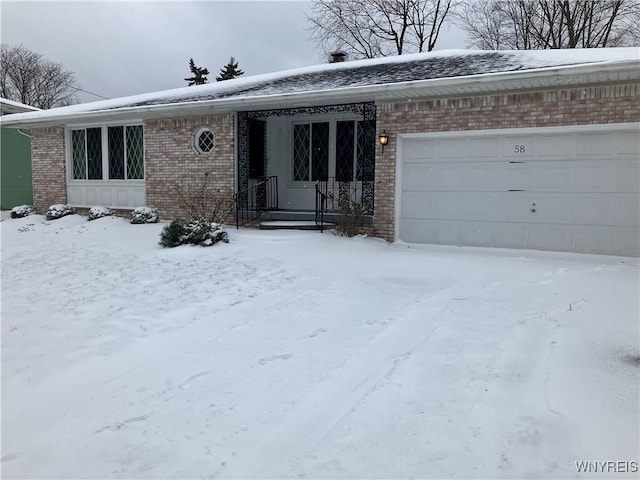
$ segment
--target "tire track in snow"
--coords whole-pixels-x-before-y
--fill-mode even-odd
[[[292,475],[299,472],[289,471],[297,459],[315,450],[327,440],[333,430],[371,394],[391,381],[394,374],[401,364],[411,358],[413,351],[431,339],[436,331],[446,322],[449,312],[449,304],[457,298],[473,295],[478,289],[470,289],[476,282],[463,280],[428,297],[412,302],[400,318],[386,327],[361,351],[352,354],[346,362],[328,377],[321,380],[286,412],[282,418],[274,420],[272,429],[262,438],[255,439],[252,453],[229,461],[221,473],[224,478],[245,476],[250,471],[259,471],[268,476]],[[277,459],[278,471],[270,471],[273,460]],[[249,447],[244,452],[252,452]]]

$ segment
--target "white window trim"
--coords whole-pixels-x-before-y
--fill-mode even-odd
[[[143,121],[121,121],[119,122],[111,122],[76,124],[70,124],[65,127],[65,153],[67,172],[67,182],[73,184],[96,185],[105,185],[105,184],[126,186],[145,185],[146,173],[145,142],[144,127]],[[108,143],[108,127],[116,127],[118,126],[124,127],[133,126],[140,126],[143,130],[142,142],[143,156],[143,179],[109,179],[109,172]],[[73,165],[72,130],[90,129],[88,128],[101,128],[102,166],[102,179],[73,179]]]
[[[198,128],[195,132],[193,136],[193,147],[198,155],[212,155],[215,150],[216,144],[216,137],[215,133],[212,128],[207,126],[203,126]],[[200,136],[206,132],[212,133],[213,139],[212,149],[208,151],[204,151],[200,148],[199,143]]]

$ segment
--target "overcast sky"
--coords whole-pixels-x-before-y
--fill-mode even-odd
[[[214,81],[221,68],[234,56],[247,76],[321,63],[325,61],[319,49],[310,41],[305,16],[311,6],[308,1],[126,1],[42,2],[1,0],[0,5],[1,28],[0,33],[2,43],[21,44],[51,60],[59,62],[75,74],[83,89],[111,98],[186,86],[185,77],[189,76],[188,61],[192,56],[196,65],[210,69],[209,81]],[[465,48],[465,36],[455,29],[441,32],[437,49]],[[79,98],[84,102],[100,99],[82,92]]]

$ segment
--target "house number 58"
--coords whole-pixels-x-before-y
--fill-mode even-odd
[[[525,150],[525,145],[515,145],[514,152],[517,153],[525,153],[526,149]]]

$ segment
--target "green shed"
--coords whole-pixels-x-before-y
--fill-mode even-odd
[[[22,130],[6,128],[0,128],[0,209],[12,209],[15,205],[33,204],[31,154],[30,147],[30,139],[28,133]],[[5,115],[15,113],[36,111],[39,109],[0,97],[0,114]]]

